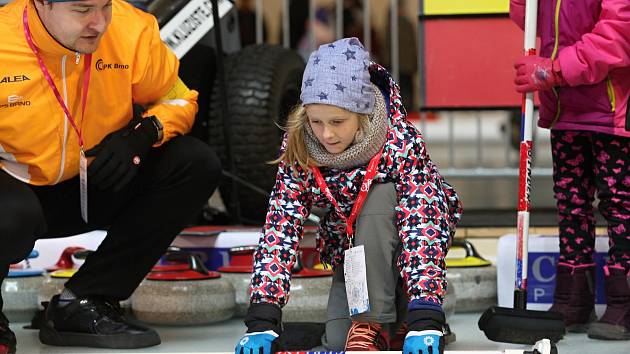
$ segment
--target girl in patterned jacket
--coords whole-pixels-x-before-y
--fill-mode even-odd
[[[541,40],[540,56],[525,56],[515,64],[517,71],[515,82],[518,92],[538,92],[541,104],[538,126],[551,129],[551,143],[553,162],[554,191],[558,206],[560,251],[553,305],[549,311],[563,313],[568,331],[581,332],[588,330],[588,337],[602,339],[630,339],[630,157],[630,112],[627,107],[630,95],[630,1],[623,0],[539,0],[538,33]],[[598,209],[608,223],[609,259],[604,267],[607,308],[602,318],[595,322],[594,301],[595,262],[593,258],[595,242],[595,221],[592,205],[596,190],[599,201]],[[510,16],[522,29],[524,21],[525,0],[511,0]]]
[[[236,354],[271,353],[275,340],[281,331],[281,309],[289,299],[291,270],[303,232],[302,225],[314,206],[327,210],[318,228],[317,245],[322,263],[332,265],[334,272],[327,313],[325,345],[329,350],[389,350],[389,337],[406,317],[407,334],[404,340],[404,352],[425,352],[432,346],[435,354],[443,351],[442,327],[445,321],[442,304],[446,288],[444,259],[461,213],[461,207],[455,191],[446,183],[429,157],[421,134],[407,121],[397,85],[383,67],[370,61],[369,55],[357,38],[346,38],[322,46],[310,56],[303,76],[301,104],[290,113],[276,180],[255,258],[251,285],[251,304],[245,320],[248,330],[235,349]],[[344,279],[344,264],[355,269],[366,269],[367,291],[359,291],[364,283],[353,278]],[[397,314],[397,299],[405,301],[401,315]],[[351,260],[345,251],[361,255]],[[358,267],[364,259],[364,268]],[[369,300],[369,309],[363,300]]]

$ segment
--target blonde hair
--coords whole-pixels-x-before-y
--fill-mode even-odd
[[[300,103],[290,111],[287,120],[286,125],[279,127],[287,133],[287,141],[284,150],[278,158],[268,163],[273,164],[277,164],[283,161],[289,164],[297,163],[303,170],[310,170],[311,166],[321,166],[310,156],[305,142],[306,126],[308,124],[308,116],[306,112],[306,108]],[[361,135],[369,128],[368,115],[351,112],[352,114],[357,116],[359,120],[359,129]]]

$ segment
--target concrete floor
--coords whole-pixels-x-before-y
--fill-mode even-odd
[[[31,354],[120,353],[191,353],[232,352],[235,344],[245,330],[242,319],[232,319],[215,325],[188,327],[173,327],[155,326],[162,339],[162,344],[156,347],[134,350],[108,350],[85,348],[51,347],[40,344],[37,335],[37,331],[22,329],[23,324],[13,324],[12,328],[18,336],[18,354]],[[450,321],[451,326],[457,337],[456,342],[449,345],[446,349],[450,351],[501,351],[505,349],[525,349],[530,347],[492,342],[486,339],[483,333],[477,328],[477,321],[480,314],[455,314]],[[612,342],[588,339],[585,334],[569,334],[558,345],[558,354],[630,354],[630,341]]]

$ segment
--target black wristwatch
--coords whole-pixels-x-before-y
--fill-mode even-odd
[[[156,129],[157,131],[157,139],[156,143],[158,143],[162,142],[163,136],[163,126],[157,117],[153,116],[151,116],[145,119],[149,119]]]

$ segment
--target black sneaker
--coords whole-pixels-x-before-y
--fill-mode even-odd
[[[0,354],[14,354],[16,351],[16,339],[14,333],[10,330],[9,325],[9,321],[0,310]]]
[[[57,346],[78,346],[119,349],[129,349],[153,346],[161,343],[159,336],[154,330],[129,321],[124,315],[117,302],[109,301],[93,297],[78,298],[64,306],[59,306],[59,295],[54,295],[46,309],[43,323],[40,329],[39,338],[42,343]]]

